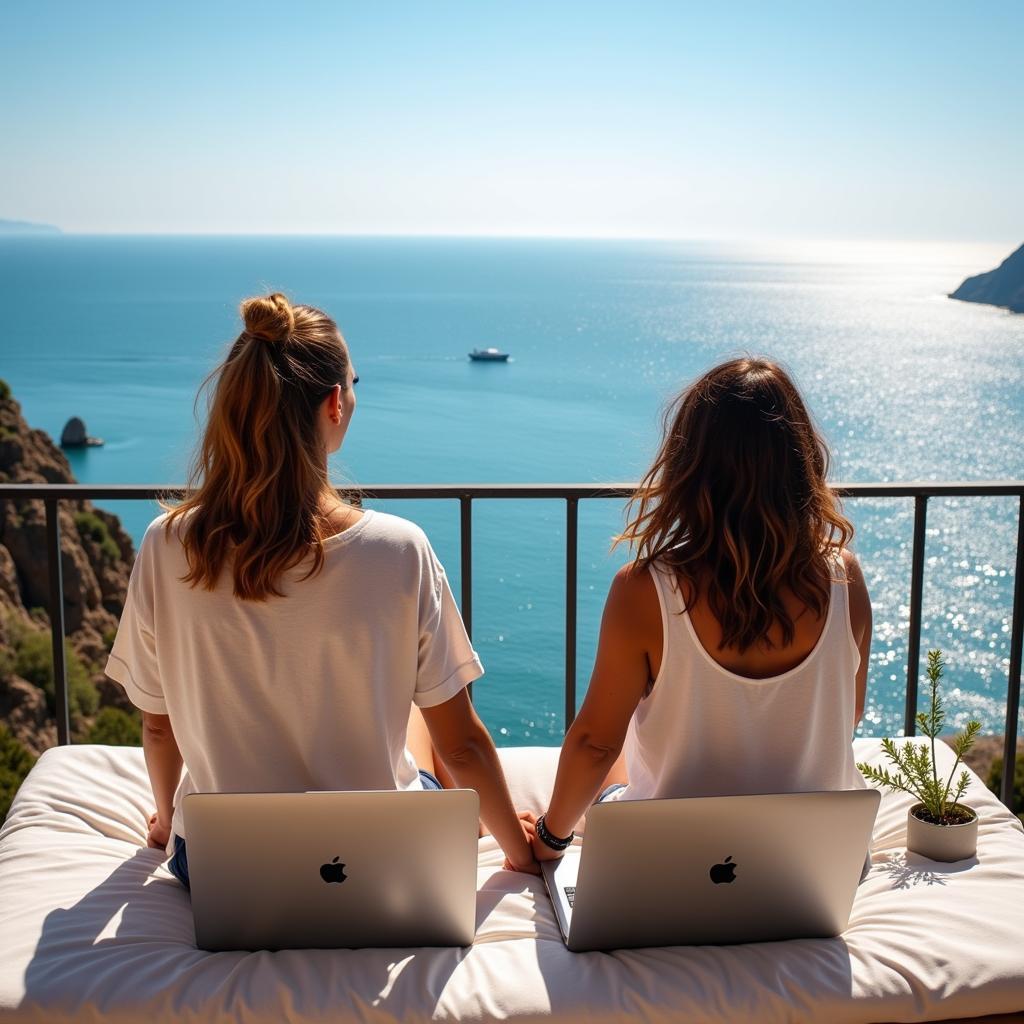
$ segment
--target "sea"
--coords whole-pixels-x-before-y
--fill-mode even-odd
[[[68,453],[76,477],[84,483],[182,483],[205,408],[197,390],[239,331],[238,301],[272,289],[328,311],[340,323],[360,378],[356,419],[331,467],[338,484],[629,481],[638,479],[656,452],[664,407],[687,382],[718,361],[740,354],[767,355],[791,370],[833,452],[833,481],[977,481],[1024,477],[1024,316],[946,298],[965,276],[997,266],[1012,244],[780,243],[329,237],[125,237],[69,236],[0,239],[0,368],[30,424],[58,437],[67,418],[79,415],[104,446]],[[473,694],[499,744],[557,744],[563,727],[565,502],[491,500],[473,504],[473,639],[487,672]],[[929,501],[921,647],[944,650],[949,724],[977,717],[988,732],[1004,730],[1017,513],[1015,498],[956,498]],[[908,499],[846,501],[874,608],[874,634],[864,735],[900,733],[906,671],[913,501]],[[611,546],[624,514],[622,501],[592,500],[580,507],[578,693],[585,693],[608,583],[629,552]],[[424,526],[459,594],[458,502],[425,500],[376,503]],[[156,510],[149,502],[110,502],[137,542]],[[469,349],[494,345],[512,353],[507,364],[471,363]]]

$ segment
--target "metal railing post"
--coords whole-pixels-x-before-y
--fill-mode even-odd
[[[1022,634],[1024,630],[1024,496],[1022,496],[1018,507],[1018,527],[1015,566],[1014,593],[1011,626],[1007,705],[1004,739],[1003,771],[1000,795],[1003,803],[1012,810],[1024,810],[1013,805],[1017,750],[1016,744],[1020,699],[1022,660]]]
[[[44,501],[46,520],[46,538],[49,582],[48,608],[50,620],[56,721],[58,744],[65,745],[70,744],[69,702],[66,671],[64,639],[65,634],[58,499],[47,497]]]
[[[577,639],[578,511],[578,499],[570,497],[566,499],[566,600],[565,613],[566,617],[565,638],[565,729],[567,732],[576,715],[576,661]]]
[[[918,494],[915,499],[912,558],[911,591],[910,595],[907,682],[905,706],[904,736],[915,736],[918,693],[918,679],[920,655],[921,611],[922,602],[927,496]]]
[[[460,539],[461,613],[467,634],[472,641],[472,497],[468,495],[460,495]],[[473,687],[471,682],[467,688],[472,700]]]

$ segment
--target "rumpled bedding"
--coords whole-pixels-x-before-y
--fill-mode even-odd
[[[871,871],[860,887],[847,931],[840,938],[724,947],[683,947],[577,954],[565,950],[541,879],[502,870],[502,855],[490,836],[479,841],[477,939],[470,949],[354,950],[208,953],[195,949],[189,896],[168,873],[161,852],[145,848],[145,823],[153,802],[140,749],[77,745],[47,751],[27,778],[0,833],[0,1021],[81,1022],[197,1021],[280,1022],[572,1021],[771,1022],[795,1021],[860,1022],[935,1020],[1024,1011],[1024,829],[975,776],[965,799],[980,813],[978,858],[945,866],[904,850],[908,796],[884,794],[874,833]],[[515,747],[500,752],[518,807],[543,810],[553,781],[557,750]],[[882,763],[878,740],[857,740],[857,759]],[[953,765],[948,747],[939,745],[940,764]]]

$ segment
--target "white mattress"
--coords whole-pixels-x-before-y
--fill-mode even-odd
[[[207,953],[195,950],[188,894],[169,876],[160,853],[145,848],[144,819],[152,805],[141,750],[82,745],[48,751],[26,779],[0,835],[0,1021],[281,1021],[585,1020],[590,1024],[624,1020],[729,1022],[929,1020],[1024,1010],[1024,834],[1018,821],[974,778],[967,798],[981,813],[978,860],[945,867],[904,853],[906,797],[885,795],[877,821],[872,871],[860,888],[849,928],[842,938],[728,947],[672,948],[572,955],[564,947],[540,879],[501,870],[502,857],[490,838],[480,840],[477,940],[469,950],[388,950]],[[543,809],[553,776],[556,750],[524,748],[501,752],[520,807]],[[858,759],[879,760],[879,743],[858,740]]]

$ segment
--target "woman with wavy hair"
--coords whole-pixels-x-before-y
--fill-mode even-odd
[[[106,668],[142,712],[144,750],[157,808],[149,822],[149,845],[171,851],[170,870],[189,885],[182,798],[190,792],[440,789],[443,779],[478,791],[482,820],[505,850],[509,869],[536,870],[525,827],[515,814],[492,739],[473,710],[465,687],[484,673],[460,618],[445,573],[422,530],[403,519],[344,503],[329,482],[327,459],[341,444],[356,408],[354,371],[347,346],[330,316],[276,293],[242,303],[243,330],[207,383],[212,388],[208,417],[186,499],[151,523],[137,555],[118,632]]]
[[[854,532],[826,483],[829,455],[793,382],[779,366],[766,360],[743,358],[714,367],[683,392],[667,411],[661,448],[632,500],[621,540],[633,545],[637,559],[616,574],[605,606],[596,661],[586,699],[565,739],[549,809],[538,822],[533,847],[540,860],[559,856],[578,820],[595,799],[669,798],[849,789],[862,786],[852,751],[852,735],[863,711],[871,632],[871,607],[861,571],[848,546]]]

